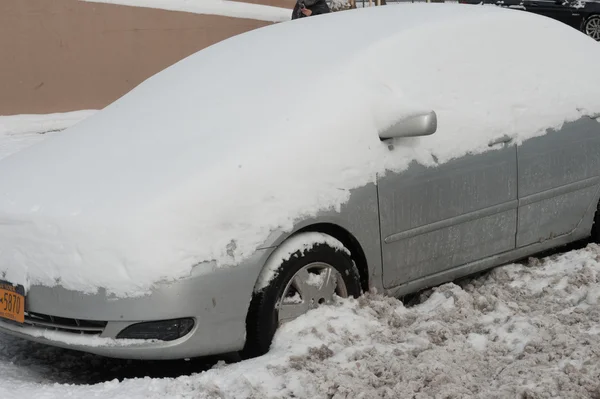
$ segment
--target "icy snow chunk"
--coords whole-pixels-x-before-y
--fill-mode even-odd
[[[600,334],[600,325],[594,325],[586,332],[589,334]]]
[[[472,347],[479,351],[483,351],[486,349],[487,343],[487,337],[483,335],[474,333],[470,333],[468,336],[467,340]]]
[[[291,296],[289,296],[282,299],[282,303],[287,304],[299,304],[303,301],[298,292],[296,292]]]
[[[309,285],[316,287],[320,287],[323,285],[325,277],[325,273],[310,273],[306,282]]]
[[[597,287],[590,288],[588,291],[586,297],[585,295],[585,300],[586,304],[591,305],[598,305],[600,297],[600,287],[596,286]]]

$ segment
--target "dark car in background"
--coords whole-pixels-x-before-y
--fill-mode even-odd
[[[560,21],[572,27],[581,31],[595,40],[600,41],[600,1],[566,0],[459,0],[459,3],[468,4],[491,4],[499,6],[527,11],[546,16]]]

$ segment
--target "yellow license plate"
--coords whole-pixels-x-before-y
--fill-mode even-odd
[[[24,322],[25,299],[24,288],[21,284],[16,286],[10,283],[4,281],[0,281],[0,318],[2,318],[22,323]]]

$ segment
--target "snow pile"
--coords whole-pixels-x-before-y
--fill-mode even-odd
[[[560,22],[528,13],[492,7],[440,4],[406,4],[336,13],[269,26],[223,41],[187,58],[151,78],[108,107],[75,126],[0,162],[0,271],[14,283],[56,285],[91,293],[101,286],[118,296],[144,295],[157,282],[189,276],[194,264],[213,261],[218,266],[236,265],[265,244],[273,231],[291,229],[297,218],[340,207],[350,197],[350,190],[376,180],[377,173],[403,170],[413,160],[432,167],[469,152],[489,151],[489,141],[507,134],[517,142],[586,115],[599,113],[600,49],[596,42]],[[394,151],[378,139],[378,132],[402,116],[434,109],[438,114],[438,132],[432,136],[397,140]],[[370,35],[355,35],[359,25]],[[341,42],[337,37],[353,37]]]
[[[45,398],[88,397],[143,399],[170,397],[204,399],[229,398],[450,398],[597,398],[600,394],[600,247],[593,244],[583,249],[541,260],[533,259],[524,265],[511,265],[496,269],[481,277],[444,285],[423,293],[412,307],[406,307],[398,300],[371,294],[358,300],[344,300],[335,305],[317,309],[287,324],[277,332],[271,352],[262,357],[230,365],[220,363],[207,372],[171,379],[132,379],[119,383],[114,381],[88,386],[52,385],[52,381],[79,380],[84,376],[92,380],[105,361],[109,369],[116,367],[111,361],[89,355],[73,356],[67,351],[0,336],[0,398],[41,397]]]
[[[84,110],[65,113],[45,114],[32,114],[8,116],[0,116],[0,159],[19,151],[45,138],[42,134],[63,130],[75,124],[96,112],[93,110]]]
[[[291,20],[291,9],[227,0],[81,0],[89,2],[113,4],[160,9],[193,13],[252,19],[270,22],[279,22]]]

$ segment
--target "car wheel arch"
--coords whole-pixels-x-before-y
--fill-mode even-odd
[[[351,232],[337,224],[324,222],[325,223],[316,223],[305,226],[296,230],[279,240],[278,247],[292,238],[304,233],[309,233],[313,232],[320,233],[330,236],[340,242],[346,248],[350,251],[353,260],[358,270],[362,289],[365,292],[369,291],[369,285],[370,281],[369,274],[369,270],[366,255],[361,244]],[[259,290],[261,278],[265,268],[269,264],[268,258],[256,279],[254,292]],[[271,255],[276,252],[276,248]]]
[[[352,233],[340,226],[330,223],[319,223],[302,228],[296,233],[309,232],[319,232],[331,236],[339,241],[349,250],[358,270],[362,289],[365,292],[369,291],[369,270],[366,255],[360,243]]]
[[[305,227],[287,236],[279,239],[280,243],[268,256],[259,274],[249,303],[245,321],[246,331],[244,348],[239,351],[241,358],[246,359],[262,355],[268,351],[277,328],[277,304],[285,293],[286,287],[301,268],[325,266],[336,270],[344,281],[345,292],[337,293],[343,297],[350,296],[357,298],[364,293],[362,286],[360,273],[357,266],[357,262],[351,251],[358,251],[357,247],[349,248],[339,239],[331,234],[335,234],[349,243],[352,236],[338,226],[333,225],[325,226],[314,225]],[[309,303],[317,303],[314,297]],[[317,302],[322,304],[323,297]]]

